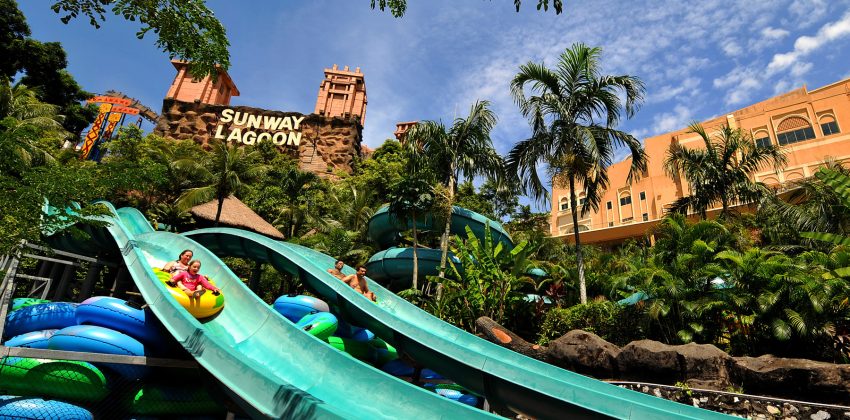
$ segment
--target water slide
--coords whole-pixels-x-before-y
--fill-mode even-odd
[[[278,418],[397,418],[400,413],[412,418],[464,418],[493,417],[488,413],[448,399],[389,375],[354,359],[294,326],[248,289],[216,255],[186,236],[164,232],[155,232],[138,210],[126,208],[116,210],[108,203],[103,203],[119,216],[108,219],[110,226],[91,230],[93,241],[85,243],[66,235],[58,235],[52,242],[56,247],[78,252],[117,247],[135,284],[154,313],[167,329],[201,365],[225,385],[252,416]],[[203,262],[203,272],[216,281],[226,297],[225,307],[218,315],[202,322],[189,315],[168,293],[151,269],[173,259],[182,249],[193,249],[195,257]],[[263,259],[270,254],[263,252]]]
[[[370,280],[368,285],[379,299],[375,304],[325,271],[335,263],[332,257],[298,245],[273,240],[255,233],[229,228],[211,228],[184,233],[219,256],[234,256],[272,264],[277,270],[294,274],[314,292],[338,309],[344,319],[367,328],[425,366],[443,374],[465,387],[486,397],[489,404],[498,411],[522,413],[535,418],[588,418],[609,417],[627,419],[729,418],[721,414],[669,401],[617,387],[524,356],[463,331],[434,317]],[[345,266],[344,273],[353,273],[353,269]]]
[[[412,284],[413,252],[412,248],[401,248],[395,247],[401,240],[401,231],[412,229],[412,220],[404,221],[397,220],[388,213],[388,206],[383,206],[370,219],[367,231],[367,236],[383,250],[373,255],[365,265],[371,278],[394,292],[410,288]],[[470,210],[454,206],[452,212],[450,230],[451,234],[466,237],[465,227],[469,226],[475,236],[482,237],[488,224],[493,242],[500,242],[509,249],[514,247],[510,236],[500,223]],[[418,282],[423,285],[428,276],[438,276],[442,251],[438,249],[417,248],[417,257],[419,261]],[[429,214],[417,222],[417,229],[422,231],[438,229],[442,230],[441,226],[434,226],[434,219]],[[456,264],[460,261],[452,255],[451,257]]]

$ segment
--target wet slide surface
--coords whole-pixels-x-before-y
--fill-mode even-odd
[[[391,376],[356,360],[297,328],[255,295],[226,266],[216,255],[188,237],[171,233],[153,231],[146,219],[135,209],[116,209],[105,203],[119,217],[110,219],[111,226],[91,232],[97,246],[117,246],[130,274],[145,300],[169,332],[198,360],[200,364],[233,392],[253,416],[280,418],[397,418],[400,413],[409,418],[484,418],[492,415],[466,405],[455,402]],[[202,261],[202,273],[213,279],[225,294],[225,307],[219,314],[201,323],[170,297],[165,287],[152,270],[172,259],[183,249],[193,249],[194,258]],[[57,238],[56,243],[71,251],[83,248],[68,238]]]
[[[605,417],[638,419],[729,418],[721,414],[657,398],[604,383],[524,356],[465,332],[430,315],[372,281],[368,285],[378,298],[378,303],[373,303],[325,271],[335,263],[332,257],[298,245],[276,241],[255,233],[229,228],[211,228],[184,233],[217,255],[241,257],[272,264],[277,270],[293,273],[330,304],[337,306],[344,318],[368,329],[395,346],[400,353],[405,352],[424,365],[449,377],[461,385],[486,397],[490,405],[502,411],[508,410],[540,418],[590,418]],[[349,275],[354,270],[347,266],[343,271]]]

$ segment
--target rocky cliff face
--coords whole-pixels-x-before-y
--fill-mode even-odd
[[[213,139],[219,125],[241,126],[220,123],[222,111],[228,109],[243,113],[273,118],[284,118],[288,117],[301,118],[299,130],[301,137],[298,146],[290,145],[277,146],[280,151],[299,159],[301,169],[332,178],[337,171],[351,172],[354,160],[361,157],[362,127],[357,119],[329,118],[315,114],[305,115],[298,113],[267,110],[242,106],[232,106],[182,102],[167,98],[163,104],[163,111],[153,133],[164,137],[181,140],[191,139],[206,148]],[[224,130],[225,137],[229,128]],[[258,128],[257,132],[265,131]]]

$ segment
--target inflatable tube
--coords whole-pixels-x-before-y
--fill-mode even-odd
[[[88,362],[12,357],[5,357],[0,362],[0,389],[19,395],[35,395],[75,401],[94,402],[102,400],[108,393],[106,378],[98,368]]]
[[[375,338],[375,335],[367,329],[349,324],[344,320],[338,317],[338,326],[336,331],[333,335],[343,338],[349,338],[358,341],[369,341]]]
[[[6,395],[7,396],[0,396],[0,419],[34,419],[55,420],[59,419],[64,420],[92,420],[93,416],[88,410],[63,402],[57,401]]]
[[[296,323],[296,326],[312,335],[324,340],[325,340],[336,331],[338,322],[336,316],[328,312],[320,312],[318,313],[308,314]]]
[[[153,269],[156,275],[165,285],[170,295],[193,316],[198,319],[208,318],[218,313],[223,309],[225,302],[225,297],[223,292],[217,296],[208,291],[201,296],[200,299],[190,299],[186,293],[175,287],[170,286],[166,282],[170,281],[171,275],[158,269]],[[210,283],[215,284],[210,278]]]
[[[412,284],[413,260],[413,248],[390,248],[372,255],[365,265],[368,277],[393,291],[398,291],[409,289]],[[419,248],[417,252],[418,266],[418,284],[425,284],[428,276],[438,276],[441,257],[441,250],[437,249]],[[449,256],[459,269],[462,270],[459,259],[450,253]]]
[[[145,343],[150,344],[161,344],[164,340],[160,325],[149,308],[143,309],[132,306],[126,301],[117,298],[102,296],[88,298],[78,306],[75,317],[78,324],[83,325],[93,325],[107,328],[118,331]]]
[[[272,306],[279,313],[291,321],[295,323],[299,322],[305,315],[321,312],[329,312],[329,307],[326,302],[314,297],[302,295],[285,295],[276,299]]]
[[[381,366],[381,370],[394,376],[405,377],[411,377],[414,373],[414,369],[412,366],[400,359],[395,359]],[[440,379],[444,379],[443,376],[429,369],[422,369],[420,378],[425,380]]]
[[[78,305],[73,303],[60,303],[42,303],[24,307],[8,315],[6,320],[4,332],[4,337],[13,337],[30,332],[51,329],[61,329],[70,326],[76,325],[75,313]]]
[[[11,309],[9,313],[16,311],[25,307],[43,303],[50,303],[50,300],[41,299],[35,298],[16,298],[12,300],[12,305]]]
[[[375,361],[378,366],[382,366],[391,361],[398,359],[398,355],[395,348],[384,341],[378,338],[374,338],[367,343],[375,349]]]
[[[435,384],[428,383],[424,384],[425,389],[429,389],[442,396],[471,406],[477,406],[480,400],[479,397],[457,384]]]
[[[376,360],[375,348],[369,345],[369,343],[360,341],[356,341],[352,339],[331,336],[327,338],[327,342],[336,349],[346,353],[359,360],[372,363]]]
[[[36,331],[16,336],[5,342],[4,345],[10,347],[21,347],[28,348],[47,349],[49,338],[53,336],[57,330],[53,329],[49,330]]]
[[[133,414],[158,416],[167,415],[190,415],[216,414],[223,413],[223,409],[204,387],[196,384],[184,386],[155,384],[143,384],[132,390],[130,397],[125,399],[131,403],[128,411]]]
[[[58,331],[48,340],[48,349],[133,356],[142,356],[146,354],[143,344],[129,336],[113,330],[97,326],[83,325],[68,327]],[[101,364],[111,369],[128,379],[139,379],[147,374],[147,369],[143,366],[139,366],[123,364]]]

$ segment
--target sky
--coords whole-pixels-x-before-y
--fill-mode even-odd
[[[399,19],[369,8],[369,0],[269,0],[245,2],[211,0],[206,3],[226,27],[231,44],[231,76],[242,94],[231,103],[268,109],[312,113],[324,69],[336,64],[361,68],[365,75],[368,100],[363,142],[374,149],[391,137],[397,121],[450,120],[467,115],[470,105],[478,99],[490,101],[499,121],[491,136],[498,152],[507,153],[514,143],[529,136],[531,130],[510,96],[509,83],[521,65],[530,61],[555,66],[558,56],[574,42],[601,47],[603,73],[637,75],[646,85],[646,100],[637,115],[619,125],[640,139],[686,127],[691,121],[712,118],[805,85],[812,89],[850,77],[850,0],[700,1],[661,0],[644,2],[601,0],[583,2],[565,1],[564,14],[536,11],[536,0],[527,0],[518,14],[508,0],[409,0],[407,15]],[[50,9],[50,1],[19,2],[37,40],[61,42],[69,57],[69,70],[87,91],[120,90],[157,111],[175,73],[166,54],[156,49],[152,35],[137,40],[138,23],[110,15],[99,30],[82,18],[64,25]]]

